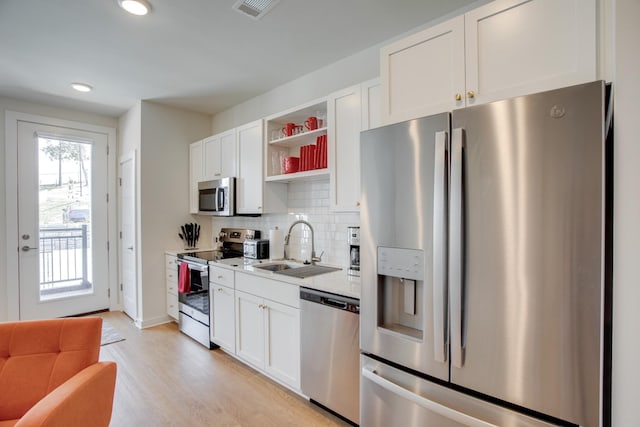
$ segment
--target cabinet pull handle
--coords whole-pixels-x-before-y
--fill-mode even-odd
[[[221,279],[225,276],[221,275],[218,275],[217,278],[219,279]]]
[[[223,287],[222,289],[221,287],[217,289],[218,292],[222,292],[223,291]]]
[[[473,99],[475,97],[475,93],[471,90],[467,92],[467,97],[471,99]]]
[[[462,95],[460,93],[456,93],[455,96],[455,100],[457,101],[461,101],[462,99]]]

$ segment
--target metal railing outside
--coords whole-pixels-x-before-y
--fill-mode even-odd
[[[72,227],[44,228],[40,229],[39,247],[40,267],[40,294],[65,292],[71,289],[76,290],[90,288],[91,284],[88,275],[88,251],[90,246],[88,228],[88,224],[84,224],[79,227]]]

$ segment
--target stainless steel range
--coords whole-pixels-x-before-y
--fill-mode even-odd
[[[188,335],[209,349],[218,348],[210,340],[210,329],[211,323],[209,289],[209,262],[221,259],[243,257],[243,245],[245,240],[260,238],[260,230],[255,230],[228,228],[222,228],[217,238],[222,244],[221,249],[209,251],[179,253],[178,256],[179,325],[180,331]]]

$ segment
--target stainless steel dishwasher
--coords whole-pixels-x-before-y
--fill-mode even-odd
[[[359,357],[359,300],[303,287],[300,291],[301,306],[301,387],[303,392],[313,402],[334,412],[355,424],[359,424],[359,384],[360,380]]]

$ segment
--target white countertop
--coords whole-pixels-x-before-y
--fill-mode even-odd
[[[199,248],[186,249],[188,248],[177,249],[173,249],[165,250],[165,254],[169,255],[176,256],[180,253],[195,252],[200,252],[216,250],[214,248],[198,247]]]
[[[279,274],[266,270],[255,268],[254,265],[259,264],[267,264],[277,262],[282,262],[282,260],[251,260],[243,258],[230,258],[214,261],[209,261],[210,265],[231,269],[235,271],[253,274],[258,276],[305,287],[349,297],[360,299],[361,290],[360,277],[347,275],[348,269],[340,266],[341,270],[318,275],[302,279]]]

